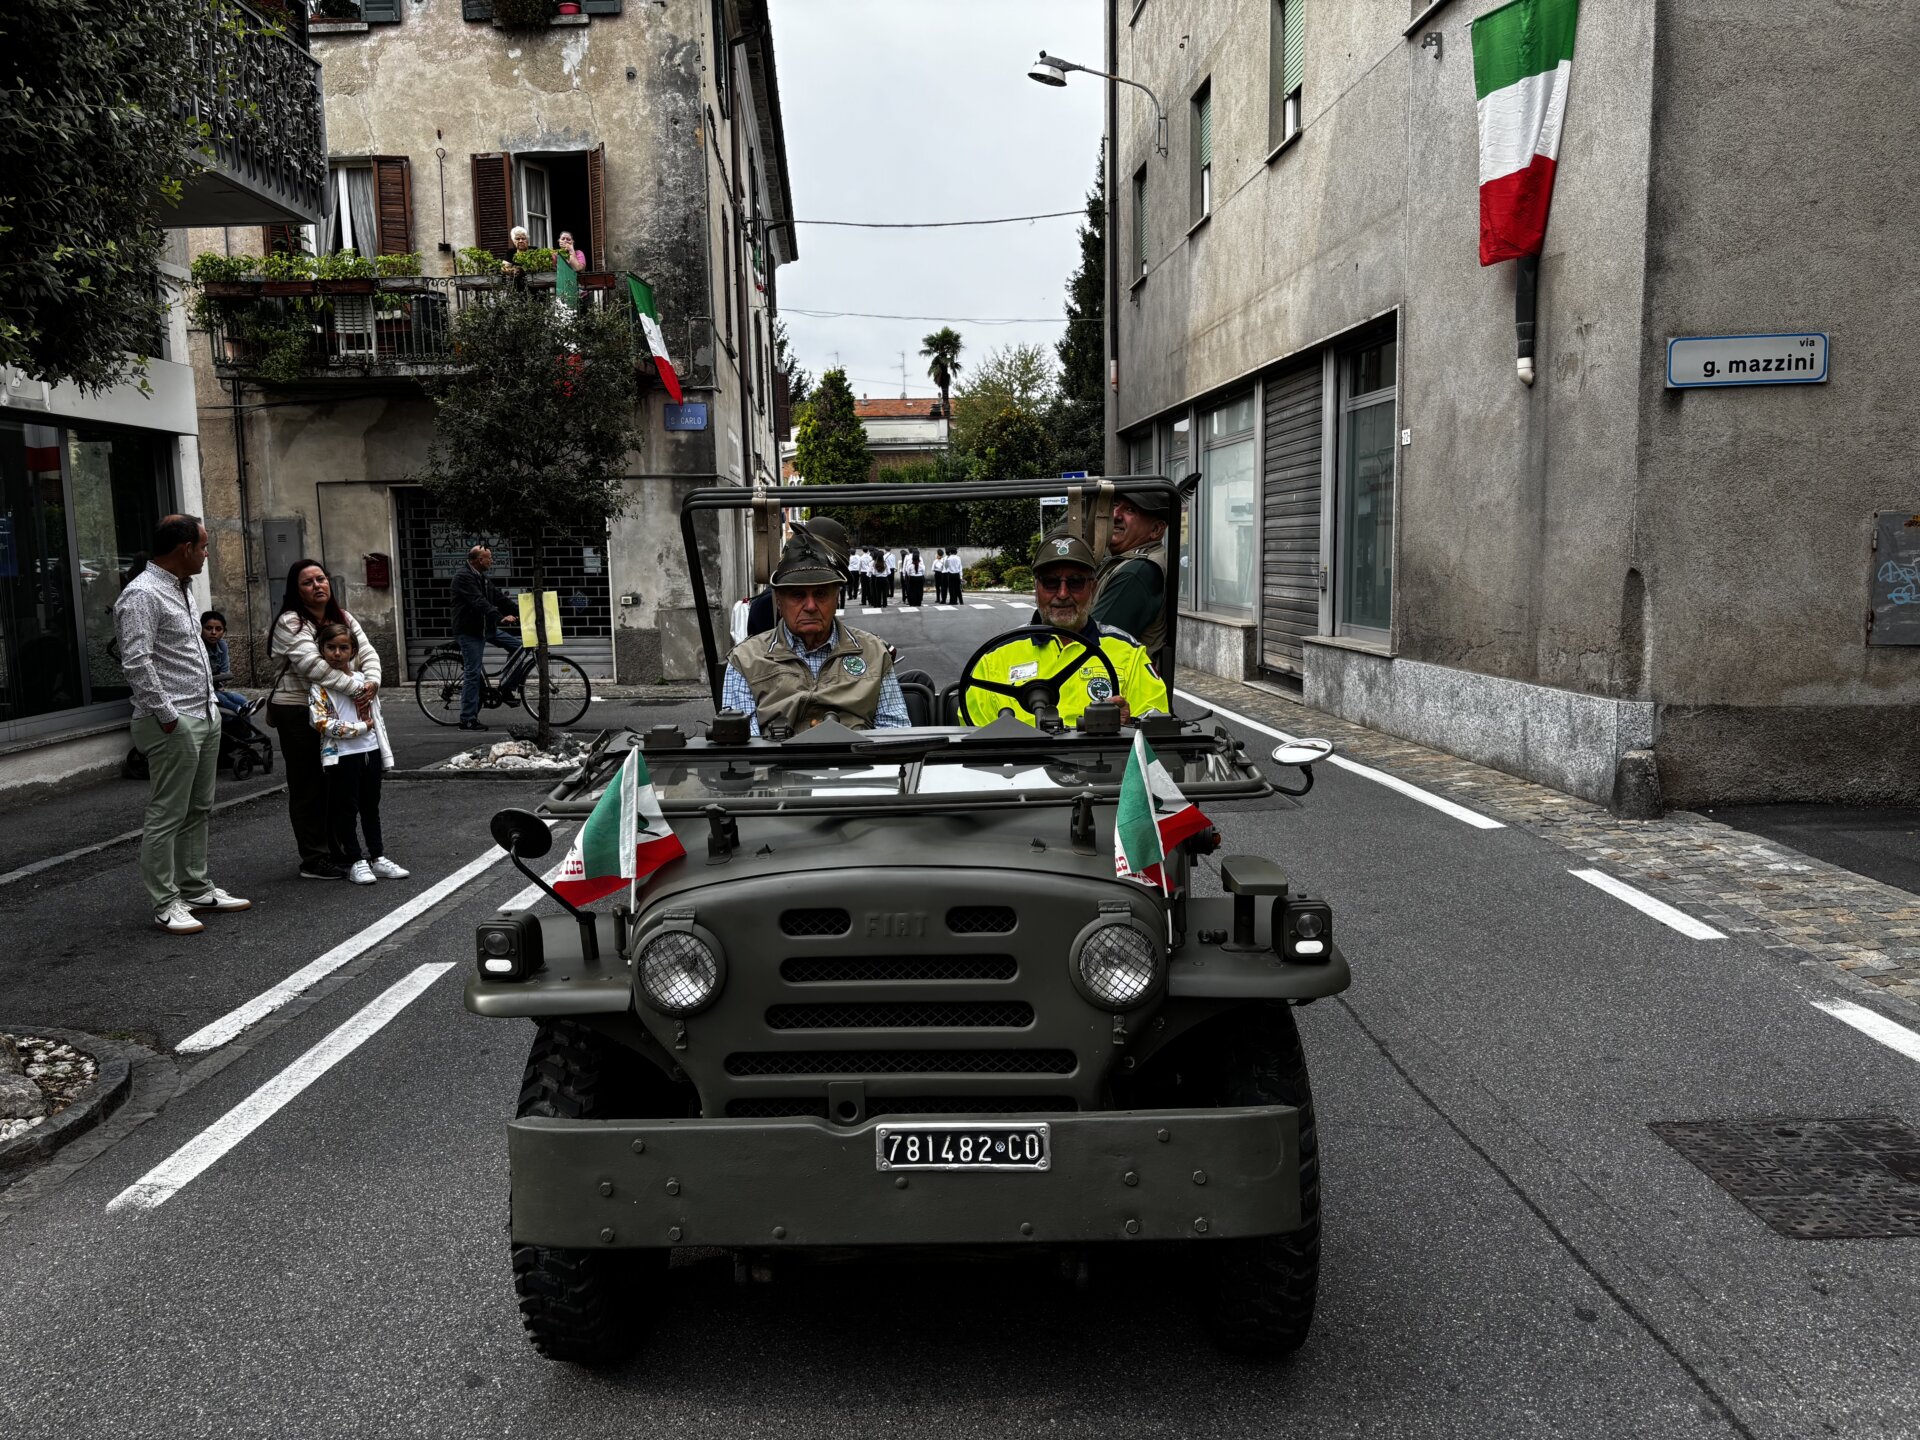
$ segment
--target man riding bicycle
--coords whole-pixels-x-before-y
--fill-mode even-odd
[[[467,567],[453,578],[452,593],[454,608],[453,628],[463,665],[459,729],[484,732],[488,727],[478,720],[485,675],[484,652],[489,643],[511,654],[523,648],[519,637],[500,627],[517,619],[512,602],[503,589],[486,578],[495,560],[490,547],[478,543],[469,550]]]

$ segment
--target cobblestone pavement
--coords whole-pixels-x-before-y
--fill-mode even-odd
[[[1684,810],[1654,821],[1616,819],[1605,808],[1526,780],[1339,720],[1274,689],[1228,681],[1187,670],[1178,677],[1181,688],[1291,734],[1314,734],[1334,740],[1340,753],[1558,844],[1588,864],[1629,882],[1729,934],[1745,934],[1786,959],[1822,968],[1848,989],[1871,993],[1911,1019],[1920,1019],[1920,897]]]

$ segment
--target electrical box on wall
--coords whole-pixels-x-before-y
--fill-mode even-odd
[[[391,563],[389,555],[377,552],[367,554],[363,557],[365,568],[365,582],[369,589],[386,590],[391,586]]]
[[[263,582],[273,603],[277,606],[288,572],[294,563],[305,555],[304,521],[298,517],[266,519],[262,521],[263,565]]]

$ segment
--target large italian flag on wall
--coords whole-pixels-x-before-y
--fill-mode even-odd
[[[1471,32],[1479,126],[1480,264],[1541,254],[1565,112],[1577,20],[1577,0],[1514,0],[1473,22]]]

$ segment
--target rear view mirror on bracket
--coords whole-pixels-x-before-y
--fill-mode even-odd
[[[1309,766],[1331,754],[1335,748],[1332,742],[1325,739],[1310,738],[1286,741],[1272,751],[1272,758],[1276,763],[1292,766]]]

